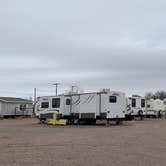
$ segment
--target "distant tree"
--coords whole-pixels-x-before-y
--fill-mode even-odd
[[[153,94],[152,92],[150,92],[146,93],[145,96],[146,99],[158,99],[162,100],[166,98],[166,91],[158,91]]]
[[[154,96],[154,94],[150,92],[149,92],[145,94],[145,99],[148,99],[146,100],[153,98]]]
[[[164,91],[158,91],[155,93],[155,97],[162,100],[166,98],[166,92]]]

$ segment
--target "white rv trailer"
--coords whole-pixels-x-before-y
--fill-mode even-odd
[[[162,100],[158,99],[149,99],[151,100],[147,100],[147,107],[146,116],[147,116],[162,117],[160,116],[164,115],[164,104]]]
[[[52,112],[58,113],[59,117],[66,118],[73,122],[84,120],[90,120],[94,121],[97,119],[99,119],[116,120],[117,124],[121,120],[125,118],[126,108],[126,99],[125,94],[121,92],[112,91],[110,92],[101,92],[89,93],[73,94],[65,95],[42,97],[38,98],[38,100],[35,109],[36,116],[38,116],[42,121],[42,119],[47,117],[48,113],[54,113]]]
[[[135,117],[140,117],[142,119],[146,114],[146,100],[140,96],[136,95],[132,95],[132,97],[129,97],[127,100],[127,104],[128,102],[127,106],[126,117],[134,118]]]
[[[166,97],[163,101],[164,107],[164,115],[166,115]]]

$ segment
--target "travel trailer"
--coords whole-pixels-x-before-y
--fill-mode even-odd
[[[129,97],[127,100],[127,104],[126,117],[129,118],[133,119],[135,117],[140,117],[142,119],[146,114],[146,100],[140,96],[136,95],[132,95],[132,97]]]
[[[123,119],[125,118],[126,108],[126,98],[124,93],[122,92],[110,91],[102,91],[104,92],[86,93],[74,94],[70,94],[55,96],[51,96],[39,97],[37,103],[36,102],[35,112],[36,116],[41,120],[47,118],[50,112],[51,113],[55,113],[57,114],[59,118],[63,118],[68,119],[70,123],[78,123],[81,121],[89,121],[94,122],[98,119],[106,119],[109,124],[110,119],[111,120],[115,120],[117,124]]]
[[[162,100],[158,99],[149,99],[151,100],[147,100],[147,109],[146,114],[147,118],[149,116],[158,117],[160,117],[165,114],[163,113],[165,112],[164,109],[164,104]]]

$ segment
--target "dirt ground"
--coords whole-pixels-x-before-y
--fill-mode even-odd
[[[125,123],[120,126],[113,126],[109,127],[103,126],[71,126],[61,127],[49,126],[38,124],[38,120],[31,118],[27,119],[7,120],[0,120],[0,166],[83,166],[87,165],[94,166],[166,166],[166,119],[149,119],[142,121],[123,122]]]

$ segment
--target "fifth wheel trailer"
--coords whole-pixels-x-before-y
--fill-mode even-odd
[[[83,120],[86,121],[91,121],[95,122],[98,119],[114,120],[118,123],[123,119],[125,118],[126,108],[126,98],[124,93],[122,92],[113,91],[109,91],[107,92],[83,93],[77,94],[62,95],[56,96],[51,96],[39,97],[37,103],[36,102],[35,112],[36,116],[41,120],[47,118],[48,113],[56,113],[59,117],[68,119],[71,123],[75,123]]]

